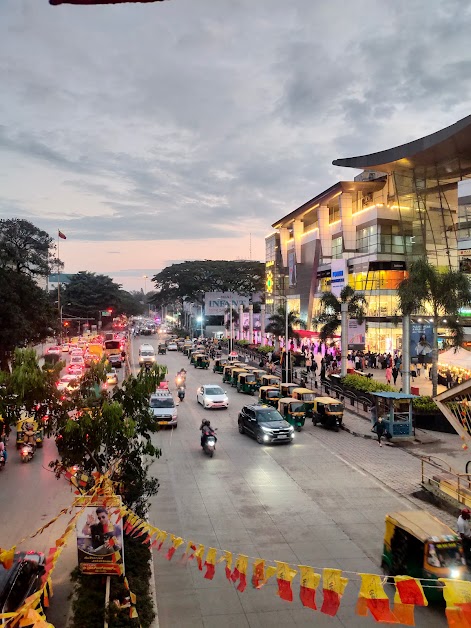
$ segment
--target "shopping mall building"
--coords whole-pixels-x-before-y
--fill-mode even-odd
[[[368,300],[366,347],[374,351],[401,350],[402,330],[395,316],[398,310],[397,287],[406,274],[409,262],[424,255],[436,267],[471,270],[471,198],[458,201],[458,183],[471,176],[471,115],[451,126],[418,140],[374,154],[335,160],[333,164],[363,171],[349,181],[339,181],[273,224],[274,231],[266,239],[266,301],[268,314],[284,303],[285,296],[290,310],[297,310],[309,330],[315,330],[322,292],[332,290],[338,292],[347,284],[364,294]],[[440,331],[446,337],[446,328]]]

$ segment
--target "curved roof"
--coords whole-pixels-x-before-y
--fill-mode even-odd
[[[385,172],[434,167],[435,174],[446,179],[455,179],[471,174],[471,115],[450,126],[427,136],[399,146],[367,155],[334,160],[332,165]]]

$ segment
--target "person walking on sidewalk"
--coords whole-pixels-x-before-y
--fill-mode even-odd
[[[382,443],[381,440],[383,436],[386,431],[386,427],[383,421],[382,417],[379,417],[373,427],[373,431],[376,432],[378,440],[380,447],[382,447]]]
[[[465,560],[467,565],[471,564],[470,563],[471,535],[470,514],[471,516],[470,510],[466,508],[461,511],[457,521],[457,529],[462,541],[463,548]]]
[[[386,380],[387,384],[390,385],[392,376],[392,370],[391,366],[387,366],[386,369],[386,374],[385,372]]]
[[[395,386],[396,384],[397,378],[399,374],[399,371],[396,365],[392,368],[392,376],[394,384]]]

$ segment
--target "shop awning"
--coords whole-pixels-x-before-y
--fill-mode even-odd
[[[461,348],[459,348],[455,353],[455,349],[450,349],[444,352],[439,355],[439,364],[442,365],[454,366],[466,369],[471,370],[471,351]]]
[[[304,330],[298,329],[300,330],[292,330],[301,338],[303,338],[318,339],[320,335],[318,331],[312,331]],[[341,337],[337,335],[333,335],[335,336],[331,336],[331,338],[338,339]]]

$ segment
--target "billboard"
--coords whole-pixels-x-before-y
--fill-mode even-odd
[[[87,506],[77,520],[76,527],[78,558],[79,569],[83,574],[98,575],[121,575],[124,560],[124,553],[122,528],[118,521],[120,519],[119,510],[122,500],[118,497],[111,497],[96,500],[92,506]],[[118,549],[122,558],[118,561],[114,552]],[[78,504],[80,508],[80,498]]]
[[[339,297],[342,289],[347,285],[348,281],[348,274],[347,261],[342,259],[337,259],[331,261],[331,291],[335,296]]]
[[[205,316],[210,316],[214,315],[219,316],[223,316],[232,303],[232,309],[238,310],[240,305],[247,308],[251,301],[251,296],[245,296],[230,292],[205,292]]]
[[[365,348],[366,324],[365,322],[359,323],[357,319],[349,319],[348,324],[348,350],[363,351]]]
[[[288,252],[288,270],[289,282],[289,286],[295,286],[297,281],[296,272],[296,254],[294,250]]]
[[[431,363],[432,359],[433,335],[433,326],[429,323],[416,323],[412,322],[410,329],[410,355],[412,363],[419,363],[423,364],[427,363]]]

